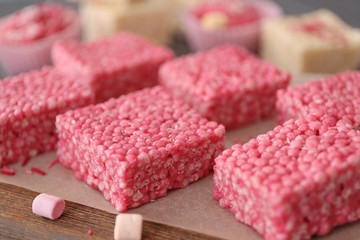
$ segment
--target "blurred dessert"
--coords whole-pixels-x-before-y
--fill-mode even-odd
[[[39,4],[29,6],[1,19],[0,22],[0,60],[5,71],[9,74],[14,74],[28,71],[32,69],[38,68],[44,65],[51,64],[50,51],[52,45],[56,40],[63,39],[75,39],[80,37],[80,27],[77,12],[73,9],[57,3],[46,2]]]
[[[265,18],[278,16],[282,14],[281,8],[271,1],[261,0],[248,1],[234,0],[218,0],[204,3],[192,8],[185,10],[182,16],[182,20],[184,27],[185,34],[190,46],[194,50],[204,50],[228,43],[240,45],[244,46],[252,51],[256,51],[258,47],[261,20]]]
[[[165,44],[170,43],[172,31],[172,25],[170,20],[169,7],[168,1],[160,0],[121,0],[123,1],[105,0],[101,1],[97,0],[79,0],[80,4],[80,11],[83,27],[85,40],[89,41],[114,34],[118,32],[127,31],[139,34],[153,42],[161,44]]]
[[[163,63],[172,59],[174,55],[172,50],[168,48],[154,44],[135,34],[127,33],[121,33],[91,42],[85,43],[74,41],[61,41],[55,44],[52,51],[52,55],[55,66],[64,74],[82,81],[84,85],[89,86],[95,95],[96,102],[101,102],[113,97],[117,97],[121,95],[147,87],[151,87],[158,84],[158,72],[159,68]]]
[[[286,16],[281,19],[274,19],[266,21],[263,26],[262,33],[262,56],[276,65],[283,70],[292,72],[296,74],[309,72],[312,73],[334,73],[356,68],[360,57],[360,32],[343,22],[339,17],[329,10],[321,9],[310,13],[292,16]]]

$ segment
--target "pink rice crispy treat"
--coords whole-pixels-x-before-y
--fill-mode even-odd
[[[277,99],[276,106],[278,113],[278,123],[282,123],[289,119],[294,119],[305,116],[310,113],[320,110],[325,112],[338,120],[347,115],[360,114],[359,110],[360,100],[360,71],[351,71],[342,73],[311,82],[309,82],[301,86],[293,86],[286,89],[279,90],[277,94]]]
[[[93,97],[89,89],[81,85],[77,82],[65,77],[52,68],[47,67],[37,70],[4,79],[0,83],[0,166],[6,164],[24,160],[27,158],[32,157],[42,152],[53,150],[56,148],[57,138],[55,131],[55,116],[68,110],[93,103]]]
[[[83,180],[89,185],[102,191],[104,197],[112,203],[118,212],[122,212],[166,195],[168,189],[173,189],[183,187],[209,174],[214,164],[214,159],[224,148],[225,130],[223,126],[203,118],[187,105],[180,101],[172,98],[162,87],[158,86],[134,92],[116,99],[111,99],[104,103],[71,111],[57,117],[57,128],[59,136],[58,156],[61,163],[66,167],[73,169],[76,177]]]
[[[155,45],[136,35],[128,33],[123,33],[89,43],[82,43],[74,41],[62,41],[55,45],[52,51],[52,57],[56,67],[65,73],[75,77],[80,76],[84,76],[85,84],[90,86],[95,93],[96,102],[102,102],[112,97],[116,97],[146,87],[150,87],[158,84],[158,68],[165,62],[172,59],[174,55],[172,50],[165,47]]]
[[[163,65],[160,70],[160,82],[173,95],[183,100],[194,108],[203,116],[214,121],[221,123],[228,128],[238,127],[255,121],[261,118],[266,118],[272,116],[275,111],[276,90],[287,87],[291,77],[286,73],[281,72],[268,62],[261,60],[249,52],[244,48],[229,45],[216,48],[207,52],[200,52],[182,57],[178,58]]]
[[[238,144],[225,151],[215,159],[214,176],[215,187],[214,196],[223,208],[229,208],[234,213],[237,220],[249,225],[267,239],[277,240],[306,239],[315,234],[322,235],[326,234],[335,226],[354,221],[360,218],[360,174],[358,170],[360,166],[360,133],[359,129],[360,115],[347,116],[337,122],[335,118],[323,114],[319,112],[297,120],[292,119],[277,127],[273,131],[263,134],[243,145]]]

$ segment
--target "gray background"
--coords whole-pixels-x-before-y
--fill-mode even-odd
[[[273,0],[283,7],[285,13],[292,14],[301,13],[325,7],[330,9],[338,14],[341,18],[352,26],[360,28],[360,0]],[[30,4],[44,2],[40,0],[0,0],[0,16],[3,16],[25,6]],[[65,2],[64,0],[52,0],[54,1]]]
[[[307,12],[315,10],[321,8],[327,8],[333,11],[339,15],[343,20],[354,27],[360,28],[360,0],[272,0],[279,4],[283,9],[285,14],[295,14]],[[0,0],[0,17],[7,15],[28,5],[44,2],[44,0]],[[186,42],[183,37],[179,36],[175,36],[172,43],[170,47],[174,49],[177,55],[181,55],[191,52]],[[56,2],[60,2],[64,3],[68,5],[76,6],[76,4],[67,2],[66,0],[50,0]],[[5,73],[2,70],[0,64],[0,78],[5,77]]]

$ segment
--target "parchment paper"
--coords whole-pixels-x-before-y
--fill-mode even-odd
[[[217,201],[213,199],[212,193],[213,189],[212,175],[211,175],[185,188],[169,191],[166,197],[155,200],[155,201],[127,211],[129,213],[138,213],[143,215],[144,219],[178,227],[226,239],[240,239],[259,240],[263,238],[248,226],[236,221],[233,214],[228,209],[222,209]],[[72,171],[65,168],[59,163],[55,165],[50,169],[46,169],[46,165],[51,161],[56,159],[56,152],[49,152],[31,159],[25,167],[21,167],[19,162],[9,166],[17,171],[15,176],[9,176],[0,174],[0,181],[16,185],[39,192],[43,192],[61,197],[68,200],[86,205],[112,213],[117,213],[112,205],[104,199],[100,191],[95,190],[87,185],[82,181],[76,179]],[[226,141],[226,146],[229,147],[234,144],[234,139],[239,138],[245,141],[259,134],[267,132],[275,127],[275,118],[273,118],[227,132]],[[329,235],[318,239],[359,239],[360,233],[360,221],[353,223],[344,225],[333,230]],[[42,176],[36,173],[29,175],[24,172],[31,167],[37,167],[46,171],[46,176]],[[313,78],[313,76],[307,77],[296,78],[293,84],[297,84]]]

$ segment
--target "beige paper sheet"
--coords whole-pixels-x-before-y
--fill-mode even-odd
[[[185,188],[169,191],[166,197],[160,198],[155,201],[130,210],[127,212],[142,214],[145,219],[178,227],[226,239],[234,239],[259,240],[263,238],[249,227],[236,221],[233,215],[229,210],[221,208],[218,203],[212,196],[213,187],[212,176],[209,176]],[[19,163],[9,166],[17,171],[15,176],[9,176],[0,174],[0,182],[8,183],[16,185],[39,192],[43,192],[58,196],[68,200],[86,205],[113,213],[117,213],[110,203],[105,200],[100,192],[88,186],[83,182],[75,178],[72,171],[63,167],[61,164],[56,164],[51,169],[46,169],[46,165],[57,157],[55,152],[43,154],[30,160],[26,167],[21,167]],[[275,119],[270,119],[235,130],[227,132],[226,141],[226,146],[230,147],[236,137],[247,141],[249,138],[268,131],[272,129],[275,125]],[[319,239],[345,239],[349,240],[354,239],[359,239],[360,233],[360,221],[349,224],[337,228],[328,235]],[[24,172],[31,167],[37,167],[47,172],[46,176],[42,176],[36,173],[29,175]],[[295,82],[303,82],[305,78],[300,78]]]

